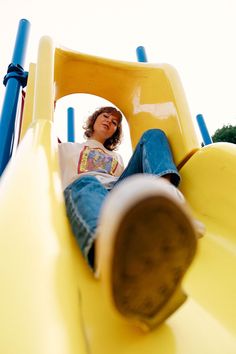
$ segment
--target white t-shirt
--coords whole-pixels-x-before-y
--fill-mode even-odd
[[[61,171],[63,189],[80,177],[86,175],[93,175],[107,188],[111,188],[123,171],[124,167],[123,161],[120,155],[116,152],[107,150],[101,143],[95,140],[89,139],[83,143],[59,143],[59,159]]]

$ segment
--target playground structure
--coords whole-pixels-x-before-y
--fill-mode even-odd
[[[0,352],[6,354],[56,353],[61,354],[129,354],[133,353],[162,354],[236,354],[236,311],[235,300],[236,284],[234,273],[236,266],[236,223],[234,212],[236,205],[236,146],[228,143],[209,144],[201,149],[177,71],[168,64],[158,65],[144,62],[133,63],[106,59],[60,48],[54,48],[52,40],[47,36],[40,40],[37,63],[30,65],[20,135],[20,144],[3,171],[0,183],[0,257],[1,261],[0,274],[1,293],[0,310]],[[196,217],[206,225],[207,231],[205,237],[199,241],[199,249],[196,259],[184,281],[184,287],[189,296],[187,302],[162,325],[149,333],[143,333],[119,317],[103,292],[102,281],[95,279],[85,264],[72,233],[66,216],[58,162],[58,141],[53,122],[54,101],[74,93],[90,93],[107,99],[122,111],[129,125],[132,144],[134,148],[142,132],[150,128],[160,128],[167,134],[182,178],[181,188]]]

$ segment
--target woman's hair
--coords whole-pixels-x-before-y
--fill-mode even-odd
[[[107,149],[111,151],[117,148],[121,141],[122,130],[121,123],[122,119],[122,115],[121,112],[114,107],[101,107],[101,108],[95,111],[92,115],[88,117],[83,127],[85,130],[84,136],[88,138],[90,138],[92,135],[94,131],[93,127],[96,120],[99,115],[103,113],[109,113],[118,118],[119,118],[119,123],[115,132],[112,137],[111,137],[105,141],[104,145]]]

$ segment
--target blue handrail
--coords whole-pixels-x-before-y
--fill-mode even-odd
[[[71,107],[70,106],[67,110],[67,138],[68,142],[73,142],[75,141],[75,137],[74,120],[74,109]]]
[[[198,114],[196,117],[199,128],[202,136],[204,145],[212,144],[213,142],[211,137],[208,131],[204,118],[202,114]]]
[[[0,174],[1,176],[7,164],[11,157],[14,142],[15,132],[15,124],[18,99],[20,91],[20,86],[24,87],[27,82],[27,73],[23,69],[24,62],[28,38],[30,24],[28,20],[23,19],[19,21],[18,29],[12,59],[12,63],[9,65],[7,74],[5,77],[3,82],[6,87],[5,93],[0,120]]]
[[[142,46],[140,46],[136,48],[136,53],[138,62],[148,62],[146,52],[144,47]]]

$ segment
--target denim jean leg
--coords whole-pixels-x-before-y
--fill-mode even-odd
[[[94,249],[94,243],[96,231],[98,225],[98,221],[102,204],[108,192],[98,180],[93,176],[82,176],[67,187],[64,192],[67,214],[74,234],[82,252],[89,265],[93,268],[94,265],[92,253]]]
[[[134,174],[145,173],[159,176],[160,177],[170,173],[171,176],[171,182],[177,187],[180,181],[180,176],[173,160],[172,152],[167,138],[165,134],[162,130],[158,129],[150,129],[143,134],[139,142],[136,147],[134,152],[127,166],[117,182],[118,183],[125,178]]]

